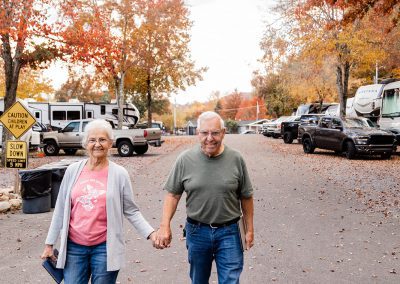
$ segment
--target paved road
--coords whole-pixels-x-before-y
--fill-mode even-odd
[[[255,246],[245,254],[245,265],[241,283],[400,283],[400,263],[398,258],[400,251],[399,203],[395,202],[399,188],[396,174],[400,160],[398,156],[388,162],[372,159],[350,161],[323,151],[313,155],[304,155],[299,145],[284,145],[281,140],[270,139],[259,135],[227,135],[226,141],[228,145],[241,151],[247,162],[255,190],[255,219],[256,239]],[[39,258],[52,213],[29,215],[17,213],[0,216],[0,283],[51,283],[49,277],[41,267]],[[173,243],[169,250],[154,251],[149,241],[141,240],[130,226],[126,226],[127,264],[118,277],[119,283],[188,283],[188,267],[184,240],[180,239],[185,217],[185,207],[182,201],[173,222]],[[132,173],[135,197],[144,215],[154,227],[158,226],[164,192],[160,190],[177,155],[192,144],[180,141],[166,153],[161,150],[142,157],[133,157],[123,161]],[[211,283],[217,283],[215,269],[211,277]],[[146,166],[137,166],[138,160]]]

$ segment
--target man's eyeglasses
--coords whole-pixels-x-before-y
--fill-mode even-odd
[[[96,144],[97,142],[102,145],[108,142],[109,140],[110,139],[102,138],[96,139],[92,138],[88,140],[88,144]]]
[[[202,131],[199,131],[200,136],[205,137],[209,136],[210,134],[213,137],[218,137],[220,136],[222,131],[221,130],[213,131],[206,131],[200,130]]]

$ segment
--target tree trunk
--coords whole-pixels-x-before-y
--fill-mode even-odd
[[[125,72],[120,72],[120,77],[116,76],[114,78],[114,82],[116,90],[118,107],[118,129],[122,129],[123,123],[123,118],[124,98],[124,82]]]
[[[149,129],[152,125],[152,112],[151,108],[152,102],[151,85],[150,75],[148,72],[147,77],[146,83],[147,85],[147,106],[148,118],[148,122],[147,122]]]
[[[339,63],[336,67],[336,83],[338,91],[339,102],[340,106],[340,117],[343,117],[342,118],[346,116],[346,105],[348,93],[348,84],[350,72],[350,63],[346,61],[343,63]]]
[[[11,54],[11,49],[7,41],[8,37],[4,36],[2,45],[3,49],[2,56],[4,63],[5,86],[4,107],[4,112],[12,106],[16,101],[16,95],[18,84],[19,76],[21,68],[21,64],[18,56],[14,56],[14,61]],[[3,126],[2,143],[2,150],[1,162],[3,166],[5,163],[6,141],[11,139],[11,135]]]

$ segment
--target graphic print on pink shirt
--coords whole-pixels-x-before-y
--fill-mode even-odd
[[[69,229],[69,238],[76,243],[87,246],[96,245],[106,241],[107,225],[106,202],[108,167],[99,171],[91,171],[85,168],[82,171],[71,193],[71,215]]]

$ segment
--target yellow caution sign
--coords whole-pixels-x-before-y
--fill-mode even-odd
[[[6,148],[7,148],[6,153],[6,167],[8,168],[12,168],[25,169],[27,166],[27,143],[24,141],[18,141],[14,140],[12,141],[8,140]]]
[[[13,136],[18,139],[26,132],[31,128],[36,121],[30,112],[18,101],[17,101],[0,117],[0,121],[8,131],[10,131]]]

